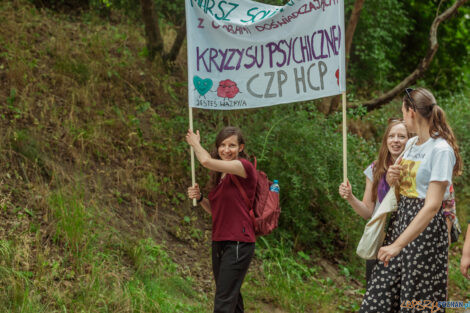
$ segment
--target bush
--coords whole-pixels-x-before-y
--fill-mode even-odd
[[[328,117],[318,112],[313,103],[284,105],[264,109],[226,112],[203,112],[203,118],[196,121],[196,128],[200,128],[203,140],[205,148],[212,148],[213,138],[222,127],[223,122],[240,127],[244,132],[247,142],[247,152],[257,157],[258,167],[267,173],[270,178],[279,180],[281,189],[281,205],[282,211],[280,223],[281,230],[290,233],[291,238],[297,243],[297,247],[320,248],[331,253],[345,250],[348,242],[357,243],[363,224],[358,216],[352,212],[349,206],[338,194],[338,187],[342,180],[342,149],[341,114],[334,114]],[[373,160],[375,152],[374,145],[354,135],[348,135],[348,152],[349,168],[348,176],[357,195],[361,195],[365,181],[362,171]]]

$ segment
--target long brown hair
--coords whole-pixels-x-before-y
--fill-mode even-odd
[[[228,126],[220,131],[216,137],[215,144],[210,154],[212,158],[217,159],[221,159],[218,152],[218,148],[226,138],[236,135],[239,146],[241,144],[245,145],[245,141],[243,135],[241,131],[238,127]],[[210,176],[210,188],[212,189],[218,185],[220,181],[222,172],[211,171]],[[247,158],[247,155],[243,149],[238,155],[238,156],[243,158]]]
[[[409,96],[405,95],[403,99],[405,107],[408,111],[410,108],[415,110],[419,115],[429,122],[430,126],[429,131],[430,137],[434,138],[438,138],[440,137],[446,140],[449,145],[453,148],[456,158],[456,162],[454,166],[453,173],[456,176],[461,175],[463,167],[463,163],[459,151],[459,149],[456,138],[450,126],[447,122],[445,113],[440,106],[438,106],[435,98],[431,92],[424,88],[418,88],[408,92]]]
[[[393,164],[392,156],[388,148],[387,140],[390,133],[393,127],[400,124],[406,126],[402,119],[390,119],[386,130],[382,139],[382,142],[379,150],[378,157],[376,161],[374,161],[373,172],[372,198],[373,202],[377,201],[378,194],[378,186],[380,181],[384,176],[387,171],[389,166]],[[407,136],[409,140],[410,134],[407,129]]]

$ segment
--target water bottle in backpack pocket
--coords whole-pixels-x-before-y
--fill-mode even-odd
[[[269,189],[269,190],[273,192],[278,193],[280,192],[280,188],[278,182],[278,180],[274,180]]]
[[[256,169],[257,165],[256,158],[255,159],[256,179],[257,183],[255,193],[254,201],[252,205],[235,174],[230,176],[239,190],[247,205],[250,210],[250,215],[253,221],[256,236],[262,236],[271,233],[278,225],[279,218],[281,211],[279,197],[280,188],[277,180],[270,182],[266,174],[262,171]]]

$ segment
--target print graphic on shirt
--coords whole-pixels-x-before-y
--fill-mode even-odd
[[[410,198],[418,198],[418,193],[416,185],[416,178],[417,174],[421,161],[407,160],[403,159],[400,164],[402,165],[403,169],[400,176],[400,194]]]

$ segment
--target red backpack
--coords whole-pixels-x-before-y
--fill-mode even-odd
[[[257,164],[256,157],[254,163],[256,174],[256,188],[253,206],[251,205],[247,195],[240,183],[236,175],[230,175],[245,201],[249,209],[250,215],[253,221],[255,233],[256,236],[260,236],[269,234],[278,226],[279,216],[281,212],[279,198],[279,193],[270,191],[270,187],[272,183],[264,172],[256,170]]]

